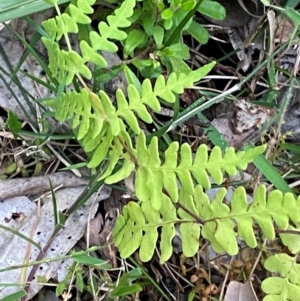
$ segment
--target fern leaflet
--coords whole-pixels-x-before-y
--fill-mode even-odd
[[[298,301],[300,294],[300,266],[297,262],[299,256],[290,256],[286,254],[282,253],[283,254],[277,254],[270,257],[264,262],[264,267],[271,272],[279,274],[280,277],[276,276],[270,277],[266,279],[262,282],[262,290],[268,295],[264,297],[263,301],[277,301],[281,300]]]

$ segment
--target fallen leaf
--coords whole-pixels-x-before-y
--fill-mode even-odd
[[[245,284],[235,281],[231,281],[228,286],[227,289],[224,301],[258,301],[258,300],[252,286],[252,283],[248,280]]]

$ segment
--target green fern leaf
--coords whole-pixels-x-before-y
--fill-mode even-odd
[[[176,98],[174,93],[179,94],[183,93],[185,88],[192,88],[194,83],[195,82],[209,73],[214,66],[216,62],[212,62],[194,71],[192,71],[188,74],[179,74],[177,77],[176,73],[171,73],[166,82],[163,75],[160,75],[156,80],[154,88],[152,93],[152,89],[145,85],[145,90],[147,89],[145,96],[150,97],[149,107],[153,103],[155,107],[157,101],[156,98],[157,96],[161,98],[170,103],[174,103]],[[152,106],[151,109],[155,110]],[[149,85],[149,83],[146,84]]]
[[[85,14],[91,14],[94,12],[94,8],[93,10],[92,5],[94,5],[96,1],[94,0],[78,0],[77,3],[78,8]]]
[[[222,153],[220,147],[214,147],[211,152],[210,156],[208,156],[208,150],[206,145],[201,145],[196,153],[195,158],[192,157],[190,146],[187,144],[183,144],[178,153],[178,144],[173,142],[165,153],[165,163],[161,164],[158,148],[158,141],[156,137],[152,139],[149,147],[145,147],[145,136],[142,131],[138,137],[137,150],[138,170],[142,168],[141,173],[137,172],[136,177],[136,195],[141,202],[149,200],[149,195],[155,209],[159,209],[162,197],[162,188],[165,188],[167,192],[174,202],[176,203],[178,195],[175,191],[177,186],[176,178],[180,181],[181,185],[187,193],[194,194],[194,184],[200,184],[206,188],[210,188],[209,173],[217,184],[223,183],[223,170],[227,171],[230,175],[234,175],[237,171],[235,166],[241,166],[246,168],[247,164],[252,161],[254,157],[264,151],[265,146],[260,146],[251,151],[252,159],[247,152],[235,153],[233,148],[228,148],[225,152],[225,154],[222,158]],[[158,191],[154,191],[153,186],[157,187]],[[142,180],[138,178],[140,175],[144,176]],[[145,194],[145,190],[150,192]]]
[[[140,166],[136,172],[135,178],[136,176],[135,183],[135,192],[139,199],[141,199],[145,201],[147,201],[151,199],[151,195],[150,191],[151,191],[145,184],[147,180],[148,176],[147,169]]]
[[[145,146],[145,136],[146,135],[142,134],[138,137],[142,139],[137,143],[137,157],[139,168],[141,165],[141,163],[146,162],[143,164],[153,166],[153,169],[146,168],[142,168],[141,173],[137,172],[136,177],[140,176],[142,173],[142,177],[145,182],[138,180],[136,183],[136,194],[138,198],[142,201],[148,201],[147,195],[148,197],[149,195],[152,202],[152,207],[158,210],[161,205],[163,195],[162,191],[163,185],[163,179],[162,175],[159,170],[161,163],[159,156],[158,147],[158,140],[156,136],[152,139],[148,149]],[[148,193],[145,195],[145,188]],[[146,151],[144,154],[144,149]]]
[[[295,231],[295,234],[289,234],[291,233],[285,234],[280,234],[281,241],[283,244],[283,245],[287,246],[291,253],[294,254],[299,253],[300,249],[300,243],[298,231],[294,226],[289,225],[286,229],[289,230]]]
[[[92,74],[90,70],[85,64],[85,62],[81,56],[76,52],[72,50],[71,50],[67,52],[63,51],[65,64],[63,68],[63,70],[68,72],[66,81],[66,85],[72,84],[71,83],[75,74],[77,75],[82,74],[85,78],[90,79],[92,78]]]
[[[111,136],[111,133],[108,133],[104,136],[99,135],[99,139],[96,144],[94,141],[91,148],[95,148],[93,147],[98,144],[98,145],[93,153],[93,155],[88,164],[88,168],[95,168],[101,164],[103,162],[107,155],[111,146],[111,144],[114,138],[112,134]],[[84,141],[83,141],[82,144],[86,142]],[[112,161],[111,164],[113,163]]]
[[[200,226],[190,214],[183,210],[178,210],[178,216],[186,222],[180,223],[180,229],[182,244],[183,253],[188,257],[194,256],[197,252],[199,248]],[[189,208],[189,212],[197,215],[197,210],[193,201],[193,197],[182,189],[180,191],[180,204],[184,206],[185,208]]]
[[[64,13],[60,16],[56,16],[55,18],[52,18],[42,22],[41,24],[50,36],[53,42],[54,40],[59,41],[62,37],[64,35],[70,33],[78,33],[78,27],[74,19],[66,13]]]
[[[107,177],[106,176],[105,183],[109,185],[110,184],[116,183],[129,177],[132,172],[134,171],[135,167],[134,163],[129,159],[131,158],[126,158],[128,159],[125,159],[123,166],[115,173],[114,174]]]
[[[93,63],[101,68],[105,68],[107,65],[107,63],[103,57],[103,56],[96,52],[94,50],[86,41],[82,40],[79,45],[80,45],[81,53],[84,61]]]
[[[156,94],[154,93],[152,89],[152,85],[150,79],[145,79],[142,84],[142,94],[146,99],[143,100],[143,102],[147,103],[147,104],[150,108],[156,112],[159,112],[161,109],[160,103],[158,99]]]
[[[262,283],[262,290],[268,295],[262,300],[265,301],[281,300],[292,301],[298,301],[300,294],[300,266],[297,262],[297,257],[292,257],[286,254],[282,253],[283,254],[277,254],[270,257],[264,262],[264,267],[271,272],[275,273],[279,273],[280,277],[272,277],[265,279]]]
[[[76,129],[79,124],[81,125],[77,134],[77,138],[80,140],[88,133],[91,125],[90,123],[96,116],[91,112],[92,108],[98,113],[98,117],[103,125],[103,118],[98,112],[99,110],[96,106],[92,107],[90,97],[98,99],[98,98],[95,94],[89,93],[89,91],[83,88],[79,93],[75,91],[70,92],[66,93],[62,93],[61,98],[57,99],[48,100],[44,102],[47,105],[52,107],[56,109],[55,118],[59,121],[63,122],[67,120],[73,120],[72,124],[72,128]],[[100,132],[101,127],[99,122],[96,127],[93,128],[94,136]]]
[[[141,208],[146,220],[147,220],[147,225],[149,225],[149,227],[145,227],[145,230],[144,235],[141,242],[139,253],[141,260],[148,261],[153,257],[153,255],[158,237],[158,232],[157,230],[158,226],[151,227],[150,225],[156,225],[159,220],[160,216],[159,212],[152,210],[150,202],[145,202]]]
[[[64,72],[62,72],[60,68],[64,63],[64,56],[62,51],[60,51],[58,44],[53,41],[50,39],[43,37],[41,38],[44,44],[47,49],[49,58],[49,68],[53,77],[58,79],[57,80],[60,82],[64,82],[64,78],[65,76]]]
[[[121,156],[123,153],[123,149],[122,145],[118,140],[114,138],[112,141],[111,139],[109,144],[105,141],[106,142],[102,144],[108,147],[106,149],[102,156],[110,149],[108,159],[108,165],[105,171],[101,177],[100,176],[99,180],[105,179],[111,175],[113,171],[113,170],[119,161]],[[100,151],[102,150],[101,148]]]
[[[42,39],[49,53],[49,66],[53,77],[58,77],[59,82],[65,82],[66,86],[71,83],[75,75],[82,75],[90,80],[92,74],[86,64],[87,62],[91,62],[101,67],[106,67],[106,61],[97,51],[104,50],[114,52],[118,49],[115,43],[108,39],[112,39],[120,41],[126,39],[127,34],[118,28],[130,27],[131,23],[128,18],[132,16],[135,5],[135,0],[125,0],[118,9],[115,10],[114,14],[107,18],[108,23],[100,22],[98,27],[99,33],[92,31],[89,35],[91,46],[85,41],[80,41],[81,56],[69,47],[68,51],[61,50],[55,41],[59,41],[64,34],[68,42],[67,34],[72,33],[78,33],[78,28],[77,24],[90,24],[91,20],[87,15],[93,12],[91,5],[95,4],[95,0],[78,0],[75,6],[73,3],[69,5],[69,10],[70,14],[64,13],[60,15],[43,22],[42,25],[51,38],[42,37]]]
[[[134,110],[134,106],[130,107],[125,97],[123,92],[119,89],[118,88],[116,95],[118,107],[118,111],[117,114],[122,117],[133,131],[138,134],[140,132],[140,128],[138,122],[138,121],[132,110],[133,108]],[[136,90],[131,86],[132,87],[127,90],[131,90],[131,92],[129,95],[129,99],[132,97],[137,97],[134,99],[138,100],[140,98],[138,94],[139,93],[134,93],[133,95],[132,90]],[[152,120],[151,116],[149,115],[151,119],[150,123]]]
[[[104,50],[110,52],[115,52],[119,49],[115,44],[107,39],[113,39],[121,41],[127,38],[127,34],[123,31],[118,28],[122,28],[129,27],[132,23],[128,20],[133,14],[133,10],[135,6],[135,0],[125,0],[120,7],[114,11],[115,15],[111,15],[107,17],[108,24],[102,21],[99,23],[98,28],[100,34],[93,32],[90,33],[90,40],[92,44],[93,48],[93,52],[96,50]]]
[[[273,222],[275,222],[279,227],[283,226],[285,230],[288,225],[285,220],[293,220],[293,216],[289,210],[284,207],[284,198],[292,199],[294,197],[289,193],[284,196],[278,191],[274,191],[267,196],[266,190],[265,186],[259,186],[254,195],[254,199],[252,204],[248,207],[246,194],[243,187],[237,188],[232,197],[232,206],[230,211],[228,206],[221,202],[225,195],[225,191],[220,190],[216,196],[214,201],[210,204],[212,215],[210,221],[204,224],[202,231],[202,235],[213,242],[214,239],[218,244],[218,249],[215,251],[225,251],[232,255],[237,253],[237,246],[236,241],[234,244],[236,234],[233,231],[236,223],[238,230],[238,236],[245,240],[248,245],[253,248],[257,245],[254,234],[253,225],[254,220],[260,227],[264,235],[269,239],[275,239],[275,234]],[[300,213],[300,209],[294,200],[294,206],[292,210]],[[201,187],[197,186],[196,190],[200,189],[199,194],[201,194]],[[278,219],[279,213],[283,218]],[[211,231],[215,231],[214,235]],[[298,214],[297,219],[300,219]]]
[[[178,166],[177,168],[176,166],[176,173],[182,185],[187,193],[192,194],[193,194],[194,188],[193,180],[190,171],[187,167],[191,167],[192,165],[192,156],[191,147],[187,144],[183,144],[180,149],[180,162]]]
[[[160,258],[160,262],[163,263],[167,261],[172,255],[173,251],[172,245],[172,241],[175,236],[176,232],[174,224],[175,224],[178,219],[176,215],[176,210],[172,203],[170,199],[164,195],[162,205],[159,211],[161,215],[162,220],[167,223],[163,224],[161,232],[160,251],[161,251]]]
[[[59,48],[58,44],[49,39],[42,37],[43,42],[48,51],[49,59],[49,67],[53,77],[57,78],[59,82],[63,82],[67,85],[71,84],[75,74],[77,75],[81,74],[87,78],[90,79],[92,75],[90,70],[85,64],[85,62],[81,56],[76,52],[72,50],[68,51],[62,50]]]
[[[266,190],[265,186],[260,186],[255,192],[254,196],[254,200],[251,206],[250,205],[249,213],[251,213],[252,217],[255,219],[265,235],[268,239],[274,239],[275,237],[275,232],[273,224],[272,217],[270,214],[260,214],[263,212],[267,212],[267,201]],[[279,201],[280,203],[280,199],[278,199],[277,202]],[[275,213],[276,215],[276,210]]]
[[[102,142],[105,137],[105,140],[110,139],[107,137],[112,137],[110,140],[114,139],[109,130],[109,127],[107,123],[101,122],[101,119],[91,119],[90,122],[90,126],[89,130],[84,137],[81,142],[85,152],[90,152],[94,150],[99,146],[101,140]],[[94,134],[99,133],[96,135]]]
[[[91,23],[91,19],[86,15],[88,14],[92,14],[94,11],[92,7],[90,6],[93,5],[95,2],[95,0],[78,0],[77,2],[77,6],[70,4],[68,8],[69,8],[72,18],[74,18],[75,22],[81,24],[89,24]]]
[[[259,186],[254,195],[254,200],[252,204],[248,206],[247,197],[244,187],[240,187],[234,192],[231,201],[231,207],[223,202],[226,195],[226,188],[221,188],[212,201],[209,201],[208,196],[204,193],[201,185],[196,185],[194,195],[188,194],[184,189],[180,189],[179,200],[180,205],[178,210],[174,213],[175,207],[170,198],[163,194],[161,207],[158,209],[154,207],[152,202],[146,201],[141,203],[140,217],[143,221],[143,225],[135,226],[130,215],[121,215],[120,219],[124,228],[130,225],[132,231],[152,231],[157,231],[157,227],[165,227],[166,224],[174,226],[180,224],[179,230],[181,235],[183,254],[189,257],[194,256],[199,248],[199,240],[201,236],[209,241],[215,251],[219,253],[226,252],[231,255],[236,255],[238,251],[237,236],[245,241],[247,245],[253,248],[257,246],[257,242],[255,238],[253,226],[254,223],[259,224],[263,232],[264,236],[270,239],[274,238],[274,222],[280,229],[282,225],[287,228],[286,219],[294,223],[294,219],[299,220],[300,213],[299,200],[295,200],[292,194],[288,193],[284,195],[277,191],[273,192],[267,195],[265,186]],[[172,245],[170,239],[164,242],[161,236],[161,245],[167,251],[161,259],[162,263],[170,258],[167,255],[171,256]],[[119,236],[120,229],[116,229],[113,233],[118,242],[117,246],[119,247],[122,255],[123,240]],[[148,211],[153,210],[153,214],[160,214],[156,222],[148,217]],[[142,258],[149,260],[153,253],[152,249]],[[162,216],[162,212],[174,212],[167,218]],[[295,248],[299,246],[293,242],[292,243],[290,238],[289,245]],[[293,205],[288,205],[284,200],[290,200]],[[277,219],[280,214],[286,217]],[[136,244],[135,248],[130,249],[133,253],[136,249]],[[132,254],[127,247],[126,252]],[[149,197],[152,192],[147,192]],[[153,247],[153,240],[151,240],[151,244]],[[135,214],[134,218],[139,219]],[[150,235],[153,239],[154,234]],[[145,238],[141,237],[141,241]]]
[[[125,118],[126,118],[126,116],[125,111],[132,108],[137,114],[141,119],[147,123],[151,123],[152,122],[152,118],[148,111],[147,110],[145,104],[141,102],[140,96],[136,87],[130,84],[128,87],[127,91],[129,100],[129,106],[122,91],[123,90],[118,89],[116,95],[118,106],[119,111],[123,113],[119,114]]]
[[[145,227],[145,221],[141,207],[137,203],[133,202],[129,202],[123,209],[123,215],[119,217],[116,222],[115,226],[113,230],[113,234],[115,238],[115,243],[119,248],[121,257],[126,258],[130,256],[134,252],[138,249],[141,243],[143,234],[142,231],[144,225]]]
[[[253,221],[251,216],[244,216],[244,218],[240,218],[236,219],[236,221],[238,228],[238,233],[239,237],[243,237],[248,246],[255,248],[257,244],[254,232],[253,231],[249,231],[253,226]],[[248,207],[246,191],[243,189],[238,189],[237,191],[236,189],[234,196],[231,200],[231,212],[233,215],[237,215],[241,212],[246,212]]]
[[[163,198],[163,205],[159,211],[153,210],[152,206],[149,202],[145,202],[140,206],[134,202],[128,203],[124,208],[124,213],[117,219],[116,224],[113,230],[113,234],[116,246],[119,248],[121,257],[125,258],[129,256],[140,247],[140,251],[139,253],[141,261],[148,261],[153,257],[158,237],[157,227],[162,227],[161,235],[162,239],[160,245],[161,255],[160,262],[165,262],[172,254],[172,247],[171,242],[175,235],[175,230],[174,223],[178,220],[176,216],[176,211],[170,199],[165,195]]]
[[[159,110],[160,106],[158,98],[164,95],[168,95],[172,98],[176,92],[181,92],[184,88],[192,85],[192,81],[198,76],[206,74],[214,64],[204,67],[187,75],[181,75],[171,74],[166,83],[164,77],[159,77],[153,91],[149,78],[143,82],[141,96],[135,86],[129,85],[127,91],[129,102],[119,88],[116,93],[117,109],[103,90],[97,95],[86,89],[65,93],[57,100],[45,101],[46,105],[56,108],[56,118],[62,122],[68,120],[85,150],[90,151],[96,150],[88,164],[90,168],[99,166],[104,159],[104,155],[108,154],[112,136],[118,136],[121,132],[125,133],[128,126],[135,134],[140,134],[139,119],[151,124],[152,118],[148,111],[147,106],[155,110]],[[171,160],[177,160],[174,151],[172,157],[165,159],[165,169],[161,169],[161,162],[159,158],[157,141],[153,140],[149,148],[139,152],[138,159],[141,171],[136,172],[138,176],[143,176],[144,181],[137,180],[137,195],[143,195],[140,200],[146,200],[150,193],[152,200],[156,200],[157,209],[161,204],[162,193],[161,188],[165,187],[174,201],[178,199],[178,194],[174,188],[177,176],[188,192],[193,193],[193,177],[200,178],[200,182],[207,187],[210,185],[206,170],[211,167],[204,168],[197,166],[192,167],[192,156],[188,145],[183,145],[180,150],[181,158],[179,165],[173,164]],[[69,83],[77,72],[88,78],[91,76],[89,69],[85,66],[85,60],[73,51],[61,51],[56,43],[47,38],[43,40],[48,49],[51,57],[50,70],[62,81]],[[206,156],[202,150],[194,162]],[[143,164],[152,165],[153,171],[147,167],[143,169]],[[145,193],[145,188],[141,185],[147,185],[149,192]],[[165,178],[164,182],[155,180],[156,176],[158,179]],[[172,164],[173,173],[169,173],[169,169]],[[132,143],[130,138],[124,146]],[[226,165],[222,165],[225,170],[230,169]],[[223,179],[219,176],[216,180],[219,182]],[[153,189],[154,185],[158,188],[157,192]],[[147,158],[145,164],[142,158]]]
[[[176,168],[177,164],[177,156],[179,147],[179,143],[175,142],[171,144],[170,144],[168,148],[165,153],[165,161],[163,165],[161,170],[164,181],[164,185],[167,192],[169,193],[171,200],[177,200],[178,198],[178,187],[176,173],[169,173],[168,171],[169,169],[173,170]],[[145,164],[142,161],[141,164]],[[147,153],[145,152],[140,152],[143,153]]]

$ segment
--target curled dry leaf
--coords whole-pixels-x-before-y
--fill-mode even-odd
[[[284,19],[282,14],[279,14],[276,19],[277,23],[277,29],[275,33],[275,42],[279,42],[283,43],[289,40],[290,40],[292,34],[294,30],[294,25],[287,19],[285,17]]]
[[[252,129],[259,127],[263,124],[269,121],[270,118],[274,115],[275,111],[274,109],[252,104],[244,99],[241,99],[234,102],[234,109],[236,113],[235,118],[233,121],[234,126],[233,131],[239,134],[243,133]]]
[[[222,134],[229,145],[235,147],[237,150],[241,147],[248,135],[254,132],[254,129],[252,129],[247,132],[239,134],[233,131],[231,122],[228,118],[224,117],[217,117],[212,121],[212,125]]]

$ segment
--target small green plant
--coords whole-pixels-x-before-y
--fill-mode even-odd
[[[206,145],[200,145],[194,155],[189,145],[172,142],[165,151],[161,151],[158,138],[154,137],[148,144],[138,121],[153,123],[150,111],[157,112],[161,110],[160,100],[170,104],[175,103],[176,95],[191,87],[211,70],[215,63],[210,63],[194,71],[184,62],[189,56],[187,46],[181,43],[183,30],[187,31],[200,42],[205,42],[208,37],[204,29],[193,20],[195,10],[220,19],[226,15],[221,6],[211,1],[171,1],[168,7],[161,1],[154,2],[147,0],[137,6],[135,0],[111,1],[118,8],[104,21],[100,21],[97,30],[90,29],[91,20],[89,16],[93,11],[94,0],[78,0],[71,3],[62,14],[55,0],[49,1],[57,10],[57,16],[41,23],[47,34],[42,39],[48,51],[51,75],[62,87],[74,83],[76,90],[60,93],[54,98],[43,102],[54,109],[56,119],[62,122],[69,121],[75,134],[88,156],[88,167],[93,170],[104,170],[98,179],[108,184],[116,183],[134,174],[135,193],[139,202],[129,202],[117,220],[113,233],[114,241],[124,259],[138,250],[142,261],[151,260],[158,241],[160,246],[160,262],[164,263],[172,255],[172,240],[175,234],[175,225],[179,225],[184,256],[194,256],[199,249],[200,236],[209,241],[216,252],[226,252],[232,255],[238,253],[237,238],[241,238],[253,249],[257,243],[252,226],[258,225],[267,239],[274,239],[276,229],[286,230],[293,225],[300,226],[300,198],[296,199],[291,193],[283,194],[276,190],[267,195],[265,186],[261,186],[255,191],[253,203],[248,206],[245,189],[240,186],[234,193],[229,206],[223,203],[226,191],[223,187],[211,203],[203,189],[210,188],[212,181],[220,185],[223,181],[223,172],[233,176],[239,169],[243,169],[266,149],[262,146],[236,153],[233,148],[228,148],[224,154],[218,146],[209,151]],[[115,106],[105,90],[93,91],[85,84],[85,79],[93,79],[92,63],[97,71],[106,69],[106,62],[100,51],[116,52],[119,44],[123,46],[126,63],[135,66],[145,78],[141,84],[136,76],[128,85],[127,94],[117,89]],[[280,293],[283,300],[295,300],[291,288],[298,291],[300,285],[292,266],[297,267],[294,257],[287,256],[272,256],[264,263],[267,269],[273,271],[269,262],[273,263],[281,277],[265,279],[263,289],[268,295],[264,300],[278,300]],[[76,33],[82,37],[79,42],[80,53],[72,49],[68,34]],[[298,254],[300,248],[291,235],[286,243]],[[163,65],[168,69],[168,79],[159,74]],[[59,42],[64,36],[68,49],[61,49]],[[132,75],[132,71],[125,64],[119,68]],[[269,289],[280,284],[280,291]],[[280,264],[285,264],[286,269],[279,269]],[[147,77],[156,77],[154,83]],[[82,35],[82,31],[89,33]]]

